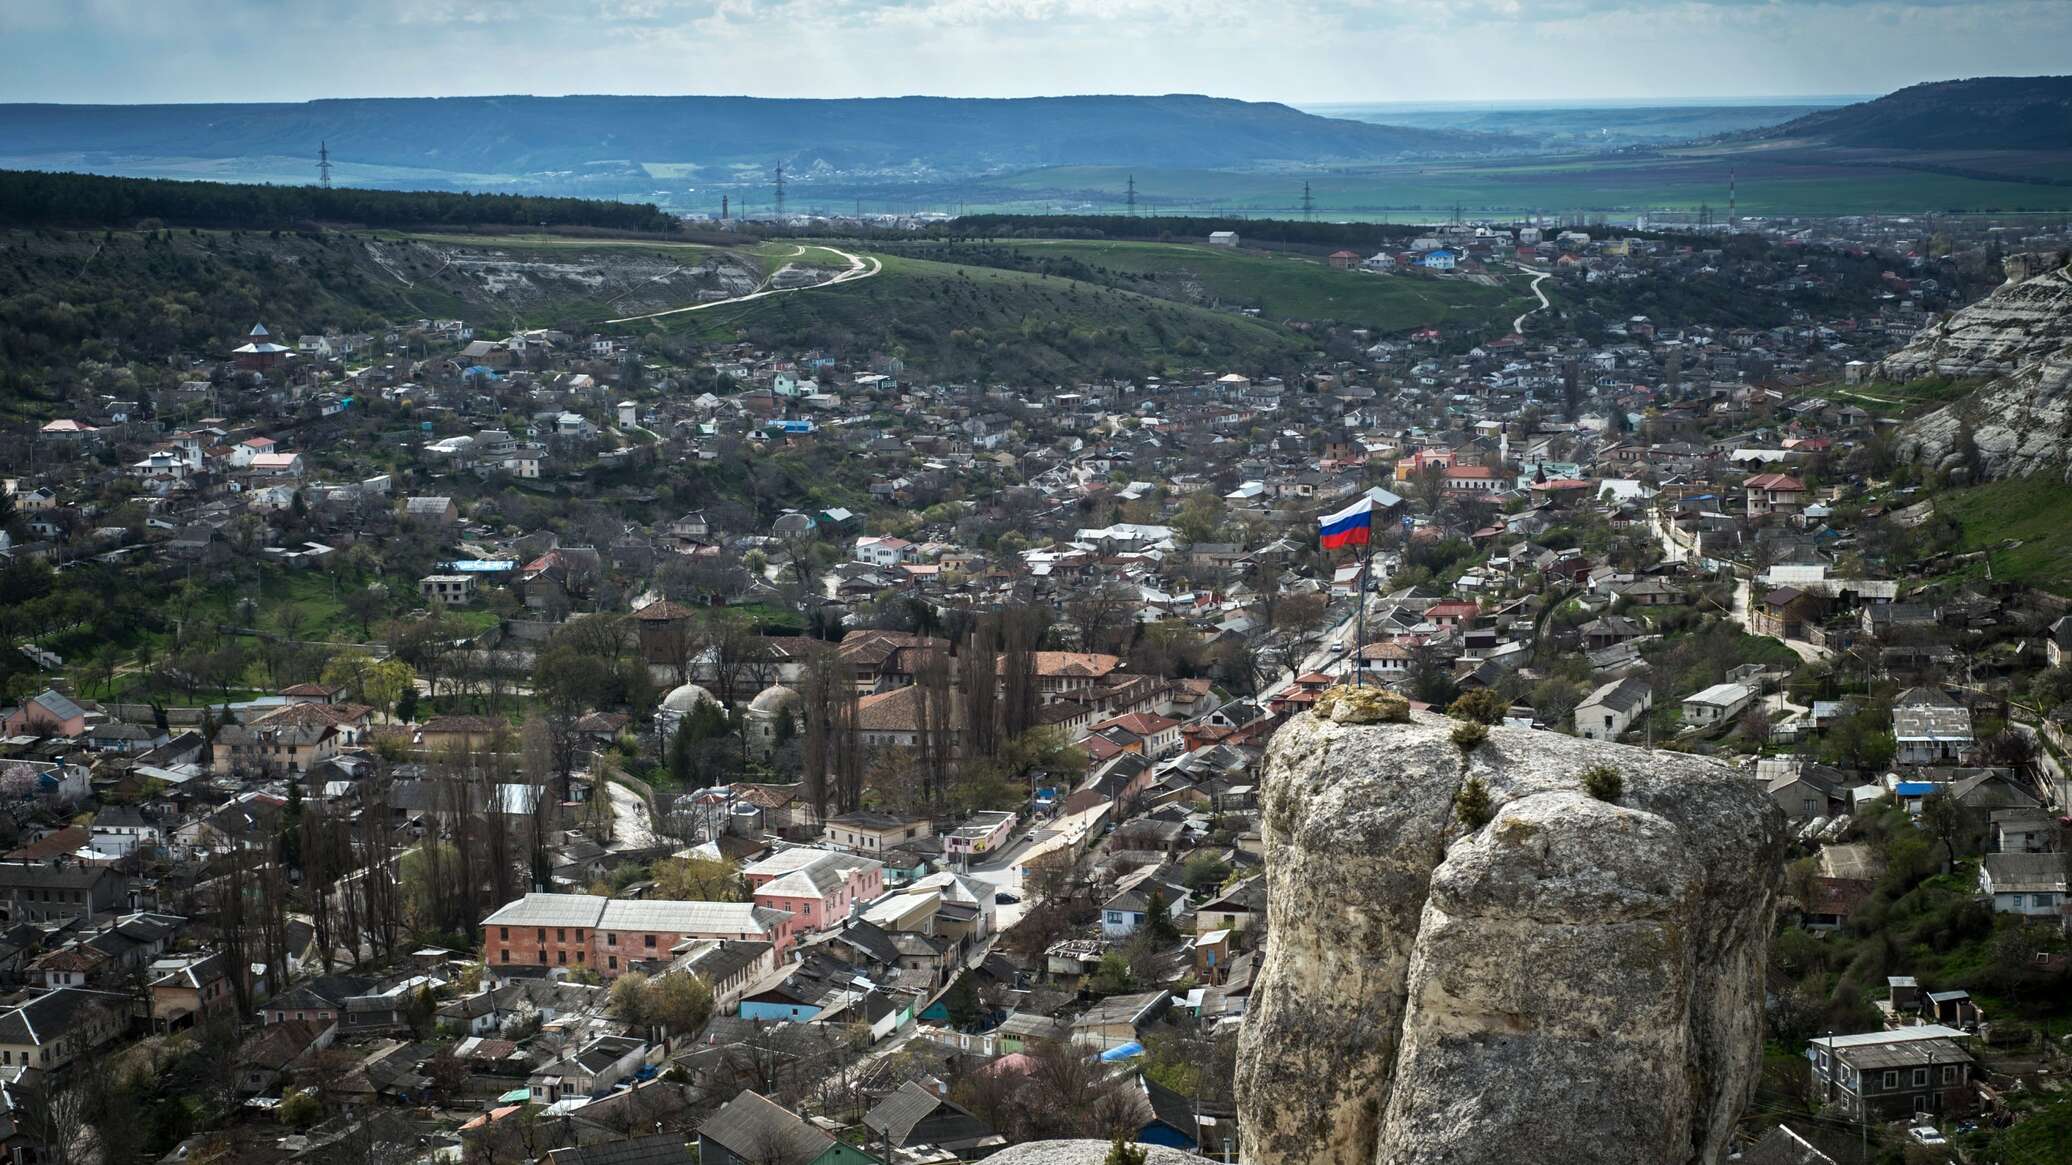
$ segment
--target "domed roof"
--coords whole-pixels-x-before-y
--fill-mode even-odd
[[[682,714],[687,714],[693,711],[700,702],[718,706],[719,702],[710,692],[696,684],[686,683],[672,690],[662,699],[661,710]]]
[[[799,693],[792,688],[781,685],[772,685],[759,693],[754,697],[749,706],[751,712],[773,714],[796,705],[800,699]]]

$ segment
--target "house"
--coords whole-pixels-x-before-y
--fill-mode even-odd
[[[898,1150],[914,1150],[926,1146],[965,1160],[976,1160],[1006,1143],[983,1118],[945,1098],[937,1096],[910,1079],[866,1113],[863,1124],[873,1135],[869,1143]]]
[[[1265,882],[1263,876],[1255,875],[1241,881],[1196,909],[1196,929],[1198,935],[1219,931],[1239,932],[1265,923]]]
[[[770,942],[781,961],[796,937],[792,915],[755,903],[614,899],[584,894],[530,893],[499,908],[483,920],[484,966],[493,972],[502,967],[544,967],[552,974],[570,974],[587,967],[609,978],[640,965],[667,963],[676,947],[688,940],[719,939]]]
[[[154,964],[149,984],[151,1021],[155,1030],[165,1032],[206,1023],[208,1016],[219,1009],[235,1006],[235,987],[230,978],[230,964],[220,952],[196,958],[175,960],[171,965]]]
[[[1605,683],[1594,690],[1575,709],[1572,720],[1575,734],[1586,739],[1615,741],[1633,724],[1645,716],[1652,708],[1652,689],[1647,681],[1638,677],[1627,677]]]
[[[468,574],[431,574],[420,578],[419,583],[421,597],[428,602],[443,606],[465,606],[474,599],[475,576]]]
[[[1973,1057],[1963,1048],[1965,1033],[1936,1023],[1885,1031],[1814,1038],[1805,1053],[1811,1064],[1810,1082],[1813,1100],[1855,1120],[1891,1121],[1911,1118],[1916,1113],[1961,1115],[1971,1109]]]
[[[1011,835],[1016,821],[1015,813],[1001,811],[980,811],[975,813],[954,831],[943,838],[944,854],[953,862],[967,863],[1000,849]]]
[[[1894,762],[1901,765],[1951,765],[1967,763],[1975,746],[1970,711],[1953,703],[1938,702],[1898,703],[1892,710],[1893,731],[1896,748]]]
[[[751,887],[755,904],[792,915],[801,930],[822,930],[838,926],[863,904],[875,900],[884,892],[882,861],[849,853],[800,847],[782,850],[741,870]]]
[[[1231,248],[1237,248],[1240,244],[1239,234],[1232,231],[1224,230],[1211,232],[1208,237],[1208,244],[1212,246]]]
[[[1839,772],[1828,767],[1801,761],[1785,761],[1787,771],[1766,778],[1766,792],[1794,824],[1830,816],[1847,806],[1847,792]],[[1772,762],[1761,762],[1757,775],[1762,776],[1762,766]]]
[[[99,865],[88,866],[60,859],[57,863],[0,864],[0,922],[38,922],[63,919],[88,919],[95,915],[112,912],[126,904],[128,896],[127,879],[111,867]]]
[[[0,714],[0,726],[8,736],[30,735],[75,738],[87,732],[88,712],[69,697],[54,689],[46,689],[19,706]]]
[[[1103,936],[1113,939],[1127,938],[1149,923],[1153,908],[1161,910],[1169,917],[1175,917],[1184,910],[1187,898],[1185,889],[1162,881],[1154,876],[1139,879],[1136,883],[1120,891],[1103,903],[1101,925]]]
[[[932,821],[924,817],[910,817],[865,810],[860,810],[828,818],[822,834],[822,842],[858,852],[875,854],[894,849],[909,842],[930,837],[933,833]]]
[[[2046,919],[2063,923],[2072,916],[2067,910],[2067,866],[2064,855],[2051,853],[1989,853],[1982,857],[1978,874],[1978,893],[1988,900],[1996,913],[2016,914],[2033,919]]]
[[[1705,726],[1720,724],[1737,717],[1755,698],[1755,691],[1746,685],[1735,683],[1719,683],[1711,686],[1682,700],[1682,718],[1688,724]]]
[[[413,496],[405,498],[402,515],[407,519],[442,526],[452,525],[459,520],[459,508],[450,496]]]
[[[1349,270],[1360,263],[1360,256],[1354,251],[1341,249],[1330,254],[1327,258],[1327,262],[1330,267],[1340,270]]]
[[[314,1052],[330,1046],[336,1035],[336,1023],[304,1021],[289,1021],[261,1027],[241,1043],[236,1054],[238,1069],[237,1092],[249,1096],[276,1093],[289,1072]]]
[[[877,1165],[877,1157],[838,1139],[753,1091],[743,1091],[707,1118],[698,1128],[700,1165]]]
[[[911,541],[889,536],[861,536],[856,539],[852,551],[852,560],[882,567],[890,567],[918,560],[918,546]]]
[[[664,1132],[549,1150],[547,1157],[548,1165],[698,1165],[698,1158],[685,1134]]]
[[[1164,1013],[1171,1004],[1172,996],[1162,989],[1136,994],[1112,996],[1103,999],[1074,1021],[1071,1028],[1071,1042],[1077,1045],[1103,1051],[1138,1042],[1142,1033]]]
[[[1794,514],[1803,508],[1810,491],[1804,483],[1795,477],[1779,473],[1766,473],[1751,477],[1743,483],[1748,516],[1785,515]]]
[[[63,987],[31,998],[0,1014],[0,1073],[11,1067],[29,1067],[51,1073],[110,1044],[127,1031],[131,1004],[128,994]]]
[[[601,1089],[608,1089],[636,1073],[645,1060],[647,1045],[643,1040],[627,1036],[609,1035],[593,1039],[574,1052],[540,1067],[528,1078],[528,1093],[533,1103],[550,1106],[565,1098],[589,1096]]]

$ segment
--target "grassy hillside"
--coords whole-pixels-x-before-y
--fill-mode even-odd
[[[2011,538],[2022,541],[2018,548],[1991,552],[1992,577],[1997,580],[2022,582],[2057,594],[2072,595],[2072,522],[2065,517],[2072,512],[2072,484],[2043,476],[2002,480],[1936,495],[1936,512],[1954,517],[1962,531],[1961,550],[1972,551],[1992,548]],[[1982,563],[1970,573],[1984,574]]]
[[[1395,333],[1429,325],[1450,329],[1503,327],[1519,312],[1536,305],[1519,278],[1498,287],[1457,277],[1447,279],[1383,275],[1335,269],[1315,257],[1236,251],[1199,244],[1090,241],[1057,241],[1019,244],[1014,248],[1038,259],[1062,258],[1082,262],[1106,279],[1133,276],[1161,295],[1260,309],[1267,318],[1341,322]]]
[[[1145,374],[1188,368],[1286,369],[1304,346],[1293,333],[1239,316],[1082,281],[1009,270],[887,255],[882,273],[872,278],[657,320],[651,326],[709,339],[746,338],[763,345],[815,347],[853,359],[879,354],[900,356],[918,374],[949,379],[1065,382],[1080,376]]]

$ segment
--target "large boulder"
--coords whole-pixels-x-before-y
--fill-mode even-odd
[[[1760,1058],[1762,977],[1787,831],[1760,784],[1714,761],[1501,726],[1466,751],[1452,739],[1456,722],[1422,713],[1405,723],[1350,725],[1302,714],[1278,732],[1269,751],[1262,805],[1268,887],[1268,940],[1240,1044],[1237,1085],[1248,1160],[1263,1165],[1512,1165],[1519,1160],[1627,1165],[1715,1162],[1755,1082]],[[1485,823],[1463,822],[1454,797],[1469,779],[1486,788],[1493,813]],[[1619,772],[1624,789],[1610,802],[1584,793],[1584,773],[1602,765]]]

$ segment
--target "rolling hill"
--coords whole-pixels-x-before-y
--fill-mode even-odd
[[[1866,102],[1820,111],[1741,136],[1757,140],[1813,140],[1840,147],[1899,150],[2072,150],[2072,76],[2035,77],[1986,77],[1917,84]]]
[[[320,141],[354,184],[496,188],[513,178],[668,177],[708,183],[745,175],[759,186],[779,161],[804,181],[832,173],[943,177],[1040,166],[1087,164],[1230,167],[1361,162],[1486,150],[1504,138],[1447,130],[1405,128],[1315,116],[1284,105],[1185,95],[969,99],[925,97],[825,100],[700,96],[535,96],[322,100],[296,104],[100,105],[0,104],[0,164],[162,177],[196,165],[209,177],[266,177],[279,159],[301,159],[303,181],[311,177]]]

